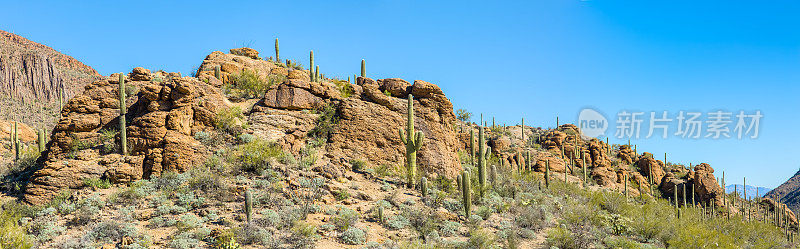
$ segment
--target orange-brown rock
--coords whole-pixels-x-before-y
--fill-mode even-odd
[[[242,48],[230,49],[230,54],[248,57],[252,59],[258,60],[262,59],[259,56],[259,52],[254,49],[245,47]]]
[[[629,145],[621,145],[617,154],[617,158],[621,161],[621,163],[625,165],[629,165],[633,163],[636,156],[635,154]]]
[[[715,205],[724,206],[722,199],[724,191],[714,176],[714,169],[709,165],[705,163],[701,163],[695,167],[693,174],[691,174],[692,178],[689,180],[690,184],[694,185],[695,195],[698,202],[709,204],[710,200],[714,199]],[[689,191],[688,186],[687,187],[687,191]]]
[[[25,200],[31,203],[42,203],[61,189],[83,187],[83,179],[104,177],[115,182],[128,182],[159,174],[166,170],[183,171],[202,162],[203,158],[197,154],[201,144],[193,138],[195,132],[206,130],[213,126],[214,113],[224,105],[219,89],[194,78],[168,74],[169,77],[156,79],[145,69],[137,68],[126,78],[128,89],[139,89],[131,93],[126,100],[128,112],[127,140],[130,156],[121,158],[117,152],[101,152],[102,142],[119,144],[119,135],[112,141],[99,141],[102,130],[117,130],[119,121],[118,88],[118,74],[87,84],[83,93],[69,101],[64,108],[63,117],[54,129],[42,169],[34,173],[26,190]]]
[[[641,174],[648,178],[652,178],[653,183],[656,185],[660,185],[661,181],[665,174],[663,162],[654,159],[652,154],[645,152],[638,158],[636,162],[636,166]],[[652,176],[650,175],[652,171]]]
[[[376,82],[379,86],[379,90],[383,92],[388,92],[391,96],[401,98],[406,98],[411,91],[411,85],[406,81],[402,79],[396,78],[390,78],[388,79],[380,79]]]

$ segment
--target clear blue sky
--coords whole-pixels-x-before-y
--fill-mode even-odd
[[[315,50],[316,62],[325,74],[346,77],[358,72],[361,58],[366,59],[368,75],[374,78],[400,77],[410,81],[420,79],[439,84],[456,106],[512,124],[524,116],[528,125],[553,126],[556,115],[573,123],[580,108],[591,106],[605,113],[612,121],[619,110],[670,111],[670,116],[680,110],[708,112],[718,110],[762,110],[761,137],[754,140],[693,140],[676,138],[635,140],[640,149],[662,156],[667,151],[672,162],[709,162],[718,172],[724,169],[729,183],[739,182],[745,175],[752,184],[775,188],[800,168],[797,153],[800,96],[800,3],[788,1],[748,4],[735,1],[561,1],[506,2],[466,1],[280,1],[271,2],[153,1],[118,2],[7,1],[0,19],[0,28],[53,47],[82,61],[106,75],[139,66],[188,73],[210,52],[249,45],[268,55],[273,53],[273,38],[280,37],[282,57],[307,63],[309,50]]]

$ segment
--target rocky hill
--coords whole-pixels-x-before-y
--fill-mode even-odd
[[[100,77],[94,69],[67,55],[61,53],[49,47],[29,40],[15,34],[0,30],[0,115],[0,119],[11,120],[21,122],[37,129],[44,128],[50,129],[59,120],[59,100],[62,93],[64,101],[81,92],[84,86]]]
[[[708,246],[687,231],[703,231],[716,246],[751,245],[786,246],[785,236],[765,215],[779,213],[776,203],[746,203],[760,206],[755,212],[726,195],[714,176],[714,168],[704,163],[691,167],[656,160],[651,153],[633,151],[629,145],[611,145],[594,138],[581,137],[577,126],[568,123],[551,130],[524,126],[484,126],[455,119],[452,104],[438,85],[420,80],[409,82],[399,78],[371,79],[365,75],[350,82],[311,72],[293,63],[261,59],[258,52],[247,47],[207,55],[194,77],[137,67],[125,75],[115,74],[92,81],[67,101],[42,153],[31,150],[10,168],[19,169],[4,177],[5,195],[18,198],[4,203],[0,223],[28,233],[36,246],[63,248],[188,248],[200,247],[247,248],[406,248],[433,246],[460,248],[550,248],[614,248],[661,247],[694,248]],[[411,124],[418,133],[412,137],[423,142],[416,153],[417,176],[411,176],[413,188],[407,188],[409,151],[400,135]],[[753,233],[720,236],[714,224],[722,223]],[[785,212],[775,223],[797,228],[793,213]],[[476,158],[478,144],[488,146],[484,161]],[[729,220],[734,215],[759,221],[745,224]],[[126,123],[123,137],[120,121]],[[123,155],[121,146],[126,146],[128,155]]]
[[[768,192],[764,197],[776,200],[786,204],[796,213],[800,210],[800,170],[796,173],[785,182],[774,189]]]

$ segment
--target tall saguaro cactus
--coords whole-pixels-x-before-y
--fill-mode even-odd
[[[252,218],[252,203],[253,199],[251,191],[249,189],[245,191],[245,207],[246,219],[248,223],[250,223]]]
[[[221,73],[221,69],[220,65],[216,65],[214,69],[214,73],[215,77],[216,78],[221,81],[222,79]]]
[[[366,60],[362,59],[361,64],[361,77],[366,77],[366,70],[365,61]]]
[[[474,160],[475,153],[474,140],[474,131],[470,126],[470,139],[469,143],[470,157],[470,164],[474,166],[475,165]]]
[[[121,142],[122,154],[126,156],[128,155],[127,141],[126,126],[126,116],[127,112],[126,101],[125,85],[124,80],[124,74],[120,72],[119,77],[119,106],[120,110],[119,121],[119,125]]]
[[[312,49],[310,52],[310,62],[309,73],[310,81],[314,82],[316,80],[314,76],[315,76],[314,68],[314,54]]]
[[[45,134],[44,130],[40,129],[38,131],[38,140],[37,138],[38,144],[38,148],[40,153],[42,153],[45,149]]]
[[[484,127],[480,125],[479,129],[478,142],[478,149],[477,153],[478,161],[479,188],[480,196],[483,198],[486,187],[486,180],[487,176],[486,171],[486,161],[490,154],[487,149],[485,144]]]
[[[19,161],[20,153],[20,148],[19,135],[17,122],[14,122],[13,133],[12,145],[13,147],[15,157],[14,158],[15,162]]]
[[[280,62],[279,51],[279,43],[278,38],[275,38],[275,61],[279,63]]]
[[[409,94],[407,99],[408,103],[407,114],[407,125],[405,131],[401,128],[399,129],[399,133],[401,140],[406,146],[407,179],[408,187],[413,188],[415,183],[414,179],[416,178],[416,154],[423,144],[424,138],[424,133],[420,131],[415,132],[414,127],[413,95]]]
[[[461,180],[462,182],[462,201],[465,211],[465,217],[469,217],[470,215],[472,201],[471,200],[471,186],[470,175],[468,171],[463,171]]]

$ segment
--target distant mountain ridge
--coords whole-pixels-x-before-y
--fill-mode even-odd
[[[768,192],[772,190],[772,189],[764,187],[760,187],[748,185],[744,188],[743,189],[743,185],[739,184],[730,184],[725,187],[725,192],[728,193],[733,193],[734,191],[738,192],[740,196],[743,196],[744,192],[745,189],[746,189],[747,196],[748,198],[752,197],[756,197],[756,194],[758,194],[757,197],[761,197],[765,196]]]

